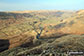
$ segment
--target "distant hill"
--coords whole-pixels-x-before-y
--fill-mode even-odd
[[[41,10],[37,11],[15,11],[11,12],[13,11],[9,12],[0,12],[0,17],[1,17],[3,18],[0,18],[1,19],[8,19],[6,18],[10,17],[8,18],[13,17],[17,19],[24,17],[32,17],[38,15],[42,16],[40,15],[45,16],[51,16],[60,17],[64,14],[73,14],[75,12],[71,11],[60,11],[50,10],[52,11],[44,10]],[[4,16],[4,18],[2,17]]]
[[[84,19],[84,10],[79,10],[81,11],[77,11],[74,16],[69,18],[63,21],[67,22],[66,27],[65,27],[61,30],[68,33],[79,34],[84,34],[84,28],[83,30],[84,26],[84,21],[83,23]],[[67,29],[67,30],[66,31],[66,29]]]

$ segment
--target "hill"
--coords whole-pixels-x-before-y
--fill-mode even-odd
[[[83,22],[84,18],[84,10],[80,11],[82,10],[78,11],[77,11],[75,16],[74,16],[70,18],[65,20],[65,22],[67,22],[66,28],[65,26],[62,30],[63,31],[68,33],[77,34],[84,34],[84,28],[83,30],[84,24]],[[67,30],[66,31],[66,29],[67,29]]]
[[[24,56],[31,55],[36,56],[34,55],[38,56],[41,55],[39,56],[45,55],[43,56],[50,55],[50,53],[56,55],[64,55],[65,56],[69,54],[65,52],[72,51],[83,51],[84,50],[83,46],[84,48],[83,42],[84,44],[84,39],[83,41],[84,35],[63,35],[61,36],[58,38],[55,37],[57,36],[50,38],[45,38],[47,39],[43,38],[45,39],[35,40],[34,43],[29,45],[29,47],[27,46],[28,44],[29,43],[24,44],[26,45],[26,47],[22,46],[17,47],[12,49],[7,50],[1,53],[0,54],[2,56],[6,56],[4,55],[11,56]]]
[[[1,53],[2,51],[1,56],[4,53],[6,53],[6,55],[8,54],[9,56],[13,54],[11,53],[15,53],[16,51],[14,50],[18,49],[18,53],[23,53],[24,55],[24,51],[25,53],[27,48],[27,50],[29,50],[29,51],[27,51],[28,52],[29,52],[29,53],[33,51],[31,51],[30,50],[34,50],[33,49],[38,53],[38,49],[40,52],[40,48],[42,50],[40,53],[42,53],[44,49],[48,47],[47,45],[49,44],[50,45],[57,48],[58,51],[60,47],[60,50],[63,50],[68,51],[70,47],[70,50],[83,50],[82,46],[83,42],[81,42],[83,38],[84,31],[83,27],[84,29],[84,22],[83,24],[84,16],[84,10],[77,11],[73,12],[75,11],[59,11],[55,10],[51,11],[41,10],[43,11],[22,11],[6,12],[0,12],[0,40],[4,40],[2,41],[4,42],[0,43]],[[37,22],[39,25],[39,20],[43,20],[42,25],[45,28],[42,33],[40,38],[42,38],[41,40],[37,40],[35,39],[36,37],[36,33],[34,29],[33,30],[33,26],[32,26],[28,23],[32,23]],[[12,51],[11,50],[14,52],[10,53],[10,55],[9,54],[8,52]],[[34,26],[38,28],[38,25]],[[39,31],[39,29],[35,29],[38,31]],[[5,51],[4,50],[8,49],[9,50]],[[78,41],[76,44],[76,40]],[[63,46],[59,46],[59,45],[63,45]],[[51,43],[46,42],[48,41]],[[76,46],[74,45],[79,44]],[[25,48],[21,47],[24,46]],[[67,46],[64,46],[65,44]],[[5,52],[2,52],[3,50]],[[38,46],[39,48],[37,48]],[[72,40],[69,40],[70,39]],[[73,43],[75,44],[72,44]],[[41,48],[42,46],[42,49]],[[80,47],[82,48],[79,48]],[[77,49],[78,48],[80,49]]]

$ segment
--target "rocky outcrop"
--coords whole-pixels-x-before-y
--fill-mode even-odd
[[[4,50],[8,49],[10,44],[8,39],[0,39],[0,52],[4,51]]]

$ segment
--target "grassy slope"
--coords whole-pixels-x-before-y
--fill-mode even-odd
[[[48,49],[52,47],[51,51],[55,51],[59,53],[63,53],[71,50],[76,51],[83,51],[84,50],[83,46],[84,48],[84,43],[83,45],[84,41],[84,35],[65,35],[63,36],[58,37],[60,38],[55,37],[44,39],[46,38],[38,40],[34,40],[34,43],[28,47],[24,48],[25,47],[19,47],[15,48],[5,51],[0,54],[2,56],[8,55],[9,56],[13,56],[17,55],[15,56],[24,55],[29,55],[31,53],[33,55],[37,55],[39,52],[39,56],[44,50],[50,50]],[[30,46],[31,48],[29,48]],[[27,44],[26,43],[26,45],[27,45]],[[33,46],[34,47],[32,47],[32,46]]]
[[[66,33],[79,34],[83,34],[84,32],[84,22],[83,24],[84,16],[84,11],[83,13],[84,10],[82,11],[77,12],[75,16],[65,20],[65,22],[69,23],[67,25],[67,26],[61,29],[62,33],[64,30]],[[74,21],[72,23],[74,24],[70,24],[71,21]],[[67,30],[66,31],[66,29],[67,29]]]

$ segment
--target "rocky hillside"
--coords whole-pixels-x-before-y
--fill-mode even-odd
[[[65,55],[63,56],[70,55],[66,52],[71,51],[77,51],[75,52],[79,51],[83,51],[84,49],[84,43],[83,45],[84,41],[84,35],[77,35],[63,34],[64,35],[56,36],[58,35],[51,37],[53,38],[42,38],[38,40],[34,39],[33,42],[33,44],[31,40],[31,42],[32,44],[26,43],[18,47],[10,49],[0,53],[1,56],[29,56],[27,55],[32,56],[30,55],[35,56],[43,56],[56,55],[60,56],[61,55]]]

